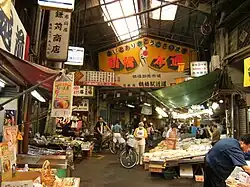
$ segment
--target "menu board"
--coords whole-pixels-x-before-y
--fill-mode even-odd
[[[92,71],[78,71],[80,72],[75,72],[74,80],[76,85],[81,85],[98,86],[111,86],[115,85],[115,76],[114,72],[110,72]]]

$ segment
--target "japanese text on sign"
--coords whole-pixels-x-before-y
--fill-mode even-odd
[[[47,46],[46,55],[47,59],[54,60],[66,61],[67,59],[68,49],[69,37],[71,14],[70,12],[66,12],[59,10],[51,10],[50,13],[50,17],[48,33]]]

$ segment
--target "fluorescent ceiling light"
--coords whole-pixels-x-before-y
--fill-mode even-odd
[[[1,78],[0,81],[0,87],[4,88],[6,84],[5,81],[4,82]]]
[[[147,103],[144,103],[145,106],[149,106],[150,108],[151,104]]]
[[[171,21],[175,20],[175,18],[177,11],[178,6],[176,5],[167,5],[152,12],[151,17],[153,19]],[[166,4],[170,2],[173,2],[177,0],[167,0],[163,1],[155,0],[151,0],[151,8],[153,8]],[[161,15],[161,19],[160,17]]]
[[[122,0],[115,2],[111,2],[114,0],[100,0],[101,5],[102,4],[109,3],[111,4],[103,5],[101,6],[104,14],[104,20],[107,21],[119,18],[122,18],[115,21],[111,21],[110,24],[115,33],[117,37],[120,41],[124,40],[131,39],[139,35],[139,30],[141,26],[141,22],[140,21],[139,16],[132,16],[127,18],[123,18],[122,17],[134,14],[138,12],[138,4],[137,0]]]
[[[130,104],[127,104],[127,106],[131,108],[135,108],[135,106]]]
[[[215,110],[219,108],[219,104],[215,102],[213,102],[211,107],[214,111]]]
[[[156,107],[155,109],[157,113],[163,117],[168,117],[167,113],[165,112],[164,111],[164,110],[159,107]]]
[[[31,92],[31,95],[41,102],[46,102],[46,100],[35,90]]]

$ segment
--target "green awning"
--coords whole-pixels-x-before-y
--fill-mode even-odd
[[[170,108],[182,108],[194,105],[200,104],[208,99],[212,96],[215,86],[215,85],[218,81],[221,71],[222,70],[217,70],[208,74],[176,85],[151,92],[150,95],[151,95],[160,102],[161,102],[166,106]]]

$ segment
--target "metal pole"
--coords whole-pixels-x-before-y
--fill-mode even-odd
[[[46,82],[56,77],[62,73],[60,72],[44,80],[37,84],[22,92],[13,97],[6,101],[0,104],[0,111],[4,109],[4,108],[3,106],[12,101],[27,93],[28,93],[34,90],[41,85]]]
[[[231,94],[231,136],[233,139],[234,135],[234,94]]]

